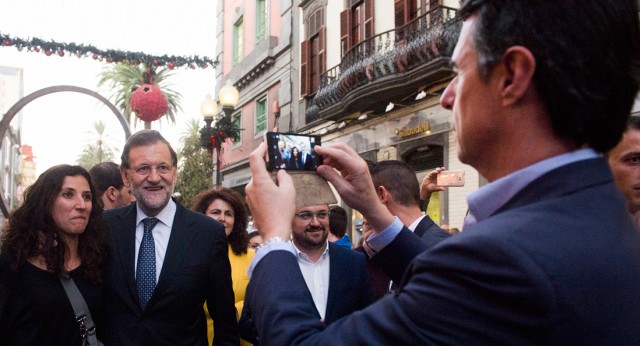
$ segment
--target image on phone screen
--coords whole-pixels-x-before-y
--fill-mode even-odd
[[[314,150],[315,146],[321,144],[319,136],[285,133],[269,132],[265,134],[268,147],[268,170],[274,170],[283,169],[292,171],[296,170],[301,171],[315,171],[322,161],[321,157]]]

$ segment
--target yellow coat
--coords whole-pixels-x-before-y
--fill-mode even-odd
[[[232,282],[235,299],[235,303],[238,320],[244,305],[244,301],[246,290],[249,280],[247,273],[247,271],[255,254],[254,249],[248,249],[247,254],[236,255],[229,245],[228,253],[231,269]],[[207,319],[208,336],[210,345],[212,344],[214,332],[213,331],[213,321],[210,316],[205,302],[204,307]],[[252,345],[252,344],[241,339],[241,345]]]

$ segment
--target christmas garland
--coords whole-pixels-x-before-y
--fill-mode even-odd
[[[235,126],[233,121],[230,116],[224,115],[222,117],[218,118],[213,127],[206,126],[200,129],[200,138],[202,147],[207,149],[210,153],[214,148],[219,151],[223,142],[228,138],[234,139],[233,138],[237,137],[242,129]]]
[[[102,50],[90,45],[49,41],[45,41],[38,38],[24,39],[0,33],[0,45],[7,47],[14,46],[19,51],[26,49],[31,52],[43,52],[47,57],[56,54],[62,57],[66,54],[75,55],[79,58],[84,57],[91,57],[95,60],[101,61],[105,60],[109,63],[124,63],[134,65],[144,64],[147,66],[167,66],[170,70],[176,67],[201,68],[206,68],[210,66],[214,68],[218,65],[219,61],[211,59],[207,57],[200,57],[196,55],[192,57],[180,56],[155,56],[139,52],[132,52],[109,49],[110,50]]]

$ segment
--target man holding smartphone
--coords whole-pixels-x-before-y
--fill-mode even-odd
[[[441,106],[452,111],[460,161],[470,165],[490,182],[468,197],[470,212],[462,232],[425,251],[425,245],[384,207],[377,197],[365,161],[346,144],[315,148],[325,161],[316,171],[332,183],[345,203],[361,212],[374,228],[367,253],[385,263],[387,273],[402,283],[399,291],[324,328],[305,310],[310,303],[300,289],[305,284],[292,253],[278,250],[279,238],[285,238],[292,232],[288,223],[294,211],[295,189],[288,174],[278,171],[276,186],[264,167],[264,144],[249,157],[253,180],[247,185],[247,198],[256,222],[268,244],[254,257],[253,273],[247,291],[258,327],[268,344],[341,344],[412,345],[416,344],[495,345],[640,345],[640,234],[627,209],[626,202],[615,187],[607,161],[600,155],[614,147],[621,138],[639,87],[640,29],[637,0],[567,0],[509,1],[463,0],[456,15],[464,22],[450,62],[456,75],[441,95]]]

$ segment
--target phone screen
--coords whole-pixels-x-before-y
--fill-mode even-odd
[[[287,133],[267,132],[265,136],[268,147],[268,153],[267,166],[269,170],[277,170],[279,169],[292,170],[315,171],[318,166],[322,163],[322,157],[315,152],[314,147],[320,144],[320,137],[308,135]]]

